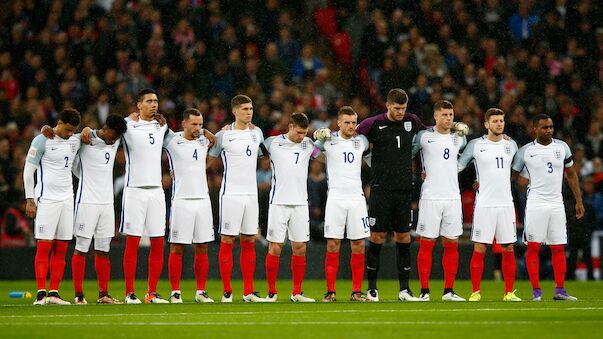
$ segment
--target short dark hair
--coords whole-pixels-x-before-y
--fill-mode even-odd
[[[542,120],[551,119],[551,117],[549,115],[545,114],[536,114],[532,119],[533,124],[536,125]]]
[[[138,92],[137,97],[137,102],[141,103],[143,100],[145,95],[149,94],[153,94],[157,95],[157,94],[154,89],[148,88],[146,89],[144,89]]]
[[[80,114],[76,109],[70,108],[66,108],[61,111],[59,116],[59,120],[64,123],[69,124],[76,127],[79,126],[80,122]]]
[[[200,111],[198,109],[194,108],[187,108],[183,113],[183,120],[187,120],[189,119],[191,115],[196,116],[200,116],[202,115]]]
[[[307,116],[303,113],[293,113],[290,118],[289,123],[293,124],[295,126],[302,128],[308,128],[309,124],[309,120]]]
[[[485,113],[484,117],[486,122],[490,120],[488,119],[492,116],[502,115],[503,117],[505,116],[505,112],[501,109],[497,108],[489,108]]]
[[[389,91],[387,97],[387,102],[391,104],[394,103],[402,105],[408,103],[408,97],[407,93],[403,90],[399,88],[394,88]]]
[[[343,115],[357,115],[357,114],[353,109],[352,107],[348,106],[342,106],[339,110],[337,114],[338,118],[342,116]]]
[[[121,135],[126,132],[127,128],[127,124],[124,118],[116,114],[112,114],[107,117],[107,118],[104,125],[113,130],[119,135]]]
[[[443,109],[453,109],[453,105],[450,101],[446,100],[438,100],[434,105],[434,111],[439,111]]]
[[[237,107],[243,104],[248,103],[252,103],[252,102],[251,98],[245,95],[241,94],[240,94],[238,95],[237,95],[231,99],[231,106],[232,108]]]

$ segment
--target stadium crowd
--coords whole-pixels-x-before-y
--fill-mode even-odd
[[[214,133],[232,119],[227,101],[238,92],[252,97],[255,110],[253,123],[269,136],[286,132],[290,114],[303,111],[311,118],[310,132],[321,127],[333,127],[338,108],[350,104],[362,119],[384,111],[384,96],[391,87],[403,88],[410,94],[409,111],[418,114],[426,125],[433,124],[433,103],[443,98],[454,103],[456,120],[466,122],[473,130],[469,139],[483,134],[483,114],[489,107],[499,107],[507,113],[506,133],[521,145],[533,140],[529,118],[543,112],[553,117],[557,137],[566,141],[572,148],[587,206],[587,218],[577,226],[579,237],[589,236],[594,231],[603,232],[603,12],[597,2],[588,0],[514,1],[483,0],[463,1],[337,1],[237,1],[169,0],[139,1],[112,0],[51,1],[17,0],[0,3],[0,207],[4,247],[11,236],[31,232],[24,214],[22,171],[28,145],[44,124],[54,125],[62,108],[73,107],[82,112],[82,126],[100,127],[110,112],[126,116],[136,110],[136,93],[148,86],[158,90],[160,109],[172,129],[177,130],[183,110],[194,106],[204,114],[205,127]],[[313,161],[308,179],[313,235],[320,235],[327,189],[324,165]],[[265,225],[270,173],[269,162],[261,160],[257,172],[260,194],[265,197],[259,225]],[[125,161],[121,152],[115,176],[116,206],[120,206]],[[220,172],[208,173],[208,181],[215,200],[220,184]],[[166,170],[164,185],[168,196],[171,180]],[[515,198],[522,207],[521,193]]]

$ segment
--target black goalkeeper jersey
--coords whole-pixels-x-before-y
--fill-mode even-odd
[[[372,145],[371,172],[370,179],[371,188],[375,190],[411,190],[413,186],[412,163],[412,145],[413,139],[419,131],[426,128],[416,115],[409,113],[405,113],[403,121],[392,121],[388,119],[386,112],[363,120],[357,127],[357,133],[366,136],[369,141]]]

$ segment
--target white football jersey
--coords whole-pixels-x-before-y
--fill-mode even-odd
[[[432,128],[421,131],[417,134],[413,143],[413,155],[420,151],[423,169],[426,174],[426,178],[422,185],[421,194],[421,199],[441,200],[460,199],[460,194],[457,171],[458,157],[459,154],[466,144],[466,137],[459,137],[456,133],[444,134],[440,134]]]
[[[328,180],[328,194],[330,198],[341,199],[356,199],[364,197],[364,193],[361,178],[361,170],[363,155],[368,149],[369,143],[366,137],[362,135],[358,135],[348,139],[342,138],[338,132],[332,134],[331,140],[326,140],[322,143],[317,143],[317,147],[325,152],[326,162],[326,169]]]
[[[172,193],[172,199],[190,199],[209,198],[206,170],[206,159],[209,143],[208,139],[202,136],[195,140],[189,140],[183,137],[183,132],[174,133],[170,131],[165,139],[164,144],[173,178]]]
[[[465,148],[459,159],[458,164],[459,171],[463,170],[473,161],[475,165],[476,178],[479,183],[479,188],[476,194],[475,207],[513,207],[513,199],[511,191],[511,167],[514,156],[518,149],[515,141],[502,139],[498,142],[490,141],[486,136],[471,140]]]
[[[139,120],[135,122],[126,117],[127,126],[127,130],[122,137],[126,160],[126,171],[125,175],[127,187],[162,187],[161,176],[161,161],[163,141],[168,128],[167,124],[162,127],[156,120],[148,121]]]
[[[573,166],[572,154],[568,145],[563,141],[554,138],[550,145],[543,145],[535,141],[527,144],[518,151],[513,162],[512,169],[520,173],[525,169],[529,176],[529,184],[527,194],[527,201],[554,203],[563,204],[562,189],[562,183],[564,176],[564,168]]]
[[[76,196],[76,203],[101,204],[108,204],[114,202],[113,187],[113,167],[117,150],[120,143],[118,139],[113,145],[108,145],[100,138],[96,135],[96,131],[92,132],[92,142],[90,145],[82,143],[79,153],[74,164],[73,170],[79,178],[78,190]]]
[[[301,143],[296,143],[287,138],[286,133],[281,135],[268,138],[264,144],[269,153],[270,157],[272,172],[272,183],[269,201],[270,204],[284,205],[308,205],[307,185],[309,161],[317,156],[319,152],[310,138],[305,137]]]
[[[42,135],[36,136],[31,143],[26,160],[31,164],[37,167],[36,176],[35,196],[38,200],[61,201],[73,197],[72,168],[73,163],[80,146],[80,135],[78,134],[66,139],[56,137],[53,139],[48,139]]]
[[[221,130],[216,135],[216,145],[210,149],[209,155],[215,157],[221,156],[224,168],[220,194],[239,195],[258,195],[256,172],[259,146],[264,140],[261,130],[258,128],[242,130],[234,129],[234,123],[231,130]]]

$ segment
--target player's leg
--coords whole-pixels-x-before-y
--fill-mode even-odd
[[[505,294],[503,298],[504,301],[521,301],[521,299],[515,295],[514,285],[516,272],[516,262],[513,243],[509,244],[502,244],[502,270],[503,278],[505,286]]]
[[[423,301],[430,301],[430,290],[429,285],[430,275],[432,267],[432,260],[433,250],[436,244],[436,239],[429,238],[425,237],[421,237],[419,241],[419,250],[417,256],[417,269],[421,286],[421,290],[419,298]]]
[[[369,198],[369,211],[370,237],[369,247],[366,256],[366,266],[368,285],[367,294],[367,298],[372,301],[379,301],[377,283],[380,261],[380,257],[381,249],[385,240],[386,232],[390,231],[394,221],[391,200],[387,191],[383,191],[373,190]]]
[[[86,259],[87,254],[89,250],[92,240],[91,238],[86,238],[82,236],[76,236],[76,243],[74,252],[72,258],[72,278],[74,286],[75,298],[74,304],[86,304],[87,302],[84,296],[83,286],[83,282],[85,273]]]
[[[222,195],[220,198],[220,211],[219,232],[221,235],[221,240],[219,254],[219,266],[220,274],[223,285],[223,293],[222,302],[232,302],[232,294],[231,279],[233,264],[233,251],[235,236],[239,235],[244,209],[244,201],[241,196],[236,196]]]
[[[208,243],[195,243],[194,246],[194,269],[196,280],[196,286],[195,301],[207,303],[208,302],[214,302],[214,300],[210,298],[205,288],[208,275],[209,268],[208,251]],[[213,235],[213,228],[212,230],[212,237]]]
[[[69,304],[69,302],[61,299],[58,292],[63,277],[66,264],[66,260],[65,259],[69,241],[73,238],[73,222],[74,218],[73,203],[73,199],[68,199],[59,204],[60,214],[57,226],[55,238],[50,259],[50,281],[47,302],[57,304]]]
[[[566,215],[563,206],[560,206],[552,211],[549,228],[547,235],[547,239],[546,243],[550,246],[552,258],[552,263],[554,274],[554,278],[556,287],[553,299],[556,300],[577,301],[577,298],[569,295],[564,286],[566,271],[566,259],[565,248],[567,241]]]
[[[350,241],[351,249],[351,253],[350,264],[352,276],[352,291],[350,299],[352,301],[357,301],[362,302],[367,301],[366,296],[362,294],[361,290],[364,273],[365,245],[365,240],[364,238]]]
[[[148,260],[148,282],[147,295],[144,302],[153,303],[168,303],[168,301],[160,297],[157,293],[157,286],[162,272],[164,260],[164,241],[166,221],[166,217],[165,196],[162,188],[148,189],[149,198],[146,211],[145,226],[145,235],[149,236],[150,240],[150,250]]]
[[[458,270],[459,257],[458,246],[458,237],[463,234],[462,213],[461,199],[446,201],[440,201],[442,211],[442,225],[440,229],[440,234],[442,237],[442,244],[444,249],[443,254],[442,265],[444,269],[444,291],[442,299],[449,301],[465,301],[465,299],[457,295],[453,290],[454,284]]]
[[[293,287],[291,300],[295,302],[315,302],[315,300],[304,295],[302,288],[303,281],[306,269],[306,245],[310,238],[309,213],[309,209],[308,205],[301,205],[297,206],[288,207],[291,214],[288,224],[288,233],[292,248],[291,269],[292,273]]]
[[[277,298],[278,292],[276,284],[277,280],[280,262],[280,256],[282,251],[284,239],[284,235],[283,234],[281,242],[274,242],[269,239],[269,245],[268,252],[266,256],[265,261],[266,279],[268,287],[268,294],[265,301],[272,302],[276,302]],[[273,240],[278,241],[274,235],[274,230],[273,235],[270,239],[275,239]],[[269,232],[271,230],[269,227]]]
[[[205,289],[209,270],[208,249],[208,243],[215,241],[212,212],[210,199],[201,199],[196,203],[199,205],[196,211],[194,235],[193,234],[194,254],[194,269],[196,280],[196,285],[195,302],[214,302],[209,296]]]
[[[420,301],[420,299],[413,296],[412,292],[409,286],[409,282],[411,266],[410,246],[411,242],[410,230],[411,218],[411,193],[407,191],[396,192],[393,206],[395,218],[392,220],[394,227],[394,238],[396,243],[397,265],[399,285],[400,292],[397,299],[404,301]]]
[[[419,202],[419,215],[417,225],[417,233],[420,237],[419,244],[419,250],[417,256],[417,269],[421,286],[421,291],[419,297],[422,301],[430,301],[430,292],[429,283],[432,266],[433,256],[433,250],[440,233],[440,226],[442,222],[442,216],[443,212],[440,205],[437,201],[422,199]]]
[[[109,293],[110,270],[111,270],[109,255],[112,237],[97,237],[95,234],[94,243],[94,247],[95,253],[94,264],[98,282],[99,290],[99,298],[97,299],[97,303],[102,304],[122,304],[123,302],[111,296]]]
[[[536,205],[528,201],[525,212],[524,233],[524,237],[527,242],[526,261],[526,265],[528,273],[533,290],[533,301],[540,301],[542,298],[542,292],[539,283],[539,256],[541,244],[546,241],[546,235],[549,224],[551,213],[551,208],[544,205]]]
[[[472,293],[468,300],[471,301],[481,301],[481,283],[484,267],[484,258],[487,247],[486,243],[474,242],[474,248],[470,264],[470,272],[472,287]],[[475,223],[474,228],[475,230]]]
[[[49,268],[49,257],[52,250],[54,236],[60,215],[57,209],[57,203],[37,202],[37,211],[35,219],[35,226],[34,231],[37,245],[34,265],[37,284],[37,296],[34,305],[42,305],[46,304],[47,293],[46,284]]]
[[[242,216],[240,242],[241,246],[240,261],[240,265],[243,279],[244,289],[244,296],[247,296],[246,301],[261,302],[266,300],[259,297],[259,295],[254,289],[254,276],[256,264],[255,239],[258,232],[259,214],[259,207],[257,195],[245,196],[243,218]]]
[[[339,266],[339,255],[341,239],[331,239],[327,238],[327,248],[325,258],[325,276],[327,288],[327,292],[326,293],[322,300],[324,302],[332,302],[336,301],[336,278]],[[327,231],[325,228],[325,234]]]
[[[184,250],[184,244],[172,243],[170,245],[170,252],[168,260],[168,274],[172,290],[169,299],[170,303],[183,303],[180,289],[180,283],[182,271],[182,258]]]
[[[182,258],[184,250],[184,246],[193,243],[194,226],[196,221],[196,210],[199,206],[195,204],[195,200],[176,199],[172,201],[170,217],[170,227],[168,240],[170,244],[170,251],[168,259],[168,275],[171,286],[171,293],[169,299],[171,303],[182,303],[182,294],[180,288],[180,283],[182,272]]]
[[[370,236],[369,220],[366,206],[366,202],[363,198],[358,200],[347,202],[347,216],[345,221],[347,232],[347,238],[350,239],[351,250],[350,265],[352,276],[352,291],[350,300],[363,302],[367,300],[366,296],[361,293],[362,283],[364,275],[365,255],[365,239]],[[344,235],[342,229],[341,238]]]
[[[502,248],[501,270],[505,286],[505,294],[503,298],[504,301],[521,301],[521,299],[515,295],[514,285],[516,272],[516,262],[513,244],[517,241],[516,230],[516,217],[514,207],[510,206],[506,207],[495,208],[497,219],[495,225],[496,227],[495,238]]]
[[[142,301],[136,296],[134,282],[135,282],[137,262],[137,255],[139,247],[140,239],[143,233],[144,223],[146,212],[146,205],[148,200],[148,196],[143,189],[129,187],[125,187],[123,192],[122,201],[122,209],[120,227],[120,231],[126,235],[126,241],[123,259],[123,265],[125,286],[126,304],[140,304]]]
[[[325,257],[325,275],[327,290],[322,300],[324,302],[332,302],[336,301],[336,278],[339,266],[339,259],[340,243],[345,234],[346,217],[349,212],[345,200],[339,200],[328,197],[325,209],[324,232],[324,236],[327,241],[327,247]]]

